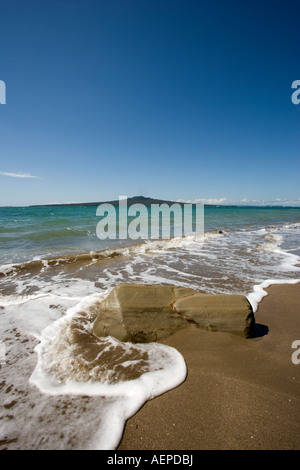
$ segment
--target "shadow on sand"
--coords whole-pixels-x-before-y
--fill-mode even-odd
[[[259,323],[255,323],[254,330],[254,338],[261,337],[268,334],[269,330],[268,326]]]

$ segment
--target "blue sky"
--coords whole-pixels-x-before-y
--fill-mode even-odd
[[[112,200],[121,195],[142,195],[174,200],[201,201],[228,203],[272,203],[300,205],[299,171],[300,121],[300,106],[292,103],[292,82],[300,79],[299,42],[299,1],[198,1],[168,0],[28,1],[2,0],[0,4],[0,34],[1,48],[0,79],[6,83],[6,105],[0,105],[0,205],[17,205]]]

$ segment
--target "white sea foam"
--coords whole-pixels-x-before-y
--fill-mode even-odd
[[[296,284],[300,282],[300,279],[285,280],[281,280],[269,279],[264,281],[260,284],[253,286],[253,291],[250,293],[246,295],[246,296],[250,303],[252,307],[254,313],[257,311],[259,303],[261,302],[264,297],[268,295],[267,291],[265,289],[269,288],[271,285],[286,284]]]
[[[80,299],[77,297],[70,297],[56,296],[50,293],[41,293],[34,295],[21,295],[0,296],[0,305],[5,307],[5,311],[9,324],[15,324],[22,333],[26,335],[30,335],[36,338],[40,339],[43,331],[46,327],[65,314],[65,310],[77,304]]]
[[[84,377],[76,380],[76,368],[74,364],[72,347],[65,342],[64,334],[70,323],[83,311],[88,313],[108,292],[92,294],[82,298],[66,297],[51,294],[0,296],[1,328],[0,338],[6,346],[6,364],[2,366],[1,374],[5,384],[3,391],[2,426],[0,430],[0,436],[3,441],[11,441],[10,448],[35,449],[79,448],[86,449],[114,449],[118,444],[121,437],[125,421],[141,407],[144,402],[180,384],[186,376],[186,367],[183,357],[174,349],[160,344],[133,345],[119,342],[113,338],[103,338],[108,350],[117,350],[118,360],[118,367],[113,363],[103,367],[103,381],[99,376],[94,363],[90,369],[90,377],[87,381]],[[138,378],[127,380],[122,371],[136,369],[140,364]],[[57,362],[64,374],[63,380],[57,378],[53,361]],[[101,353],[97,360],[101,366]],[[55,355],[50,357],[49,348]],[[71,370],[73,375],[68,374]],[[4,392],[10,390],[9,394]]]
[[[258,249],[264,250],[267,251],[274,251],[278,250],[283,241],[283,237],[279,235],[275,234],[267,234],[269,235],[264,235],[264,242],[258,245]]]
[[[14,264],[5,264],[0,266],[0,273],[1,273],[5,275],[6,275],[14,270],[15,270],[15,268]]]
[[[97,343],[101,346],[106,345],[97,356],[96,364],[85,364],[84,371],[78,370],[80,359],[74,357],[74,351],[66,340],[68,327],[74,318],[83,311],[87,314],[94,309],[95,305],[104,298],[105,294],[97,294],[85,298],[62,317],[43,330],[40,343],[35,349],[38,355],[38,362],[29,380],[30,383],[35,385],[44,393],[52,395],[68,395],[99,396],[115,400],[102,418],[102,423],[95,439],[87,445],[97,449],[113,449],[118,443],[117,438],[121,435],[125,421],[141,407],[145,401],[165,392],[178,385],[186,378],[186,368],[184,360],[180,353],[174,349],[157,343],[147,344],[140,344],[122,343],[111,337],[99,338]],[[126,381],[126,371],[136,367],[141,364],[140,377]],[[107,357],[109,353],[115,358],[114,352],[118,350],[119,360],[118,369],[122,368],[122,373],[117,373],[116,362],[107,363]],[[136,356],[134,360],[123,359],[133,354]],[[105,419],[105,433],[103,428]],[[100,362],[104,361],[103,368]],[[60,372],[59,378],[56,371]],[[109,420],[104,418],[109,415]]]

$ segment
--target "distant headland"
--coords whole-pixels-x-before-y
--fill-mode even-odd
[[[127,200],[128,205],[138,204],[142,204],[146,206],[150,206],[153,204],[167,204],[169,205],[174,204],[178,204],[182,206],[187,203],[180,201],[181,202],[166,200],[158,199],[149,197],[139,196],[135,196],[133,197],[128,197]],[[42,207],[65,206],[98,206],[102,204],[110,204],[114,206],[118,206],[120,201],[119,200],[105,201],[95,202],[61,203],[43,204]],[[34,207],[37,205],[33,205],[29,207]],[[204,204],[207,205],[215,205],[213,204]]]

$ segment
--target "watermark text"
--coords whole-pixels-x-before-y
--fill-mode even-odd
[[[96,232],[99,239],[130,239],[134,240],[141,239],[151,239],[151,240],[176,238],[194,234],[204,236],[204,206],[201,204],[177,203],[166,203],[146,205],[139,203],[128,205],[128,201],[126,196],[120,196],[118,205],[106,203],[100,204],[97,208],[96,215],[101,218],[96,227]]]
[[[4,81],[0,80],[0,104],[6,104],[6,85]]]
[[[292,94],[291,99],[293,104],[298,105],[300,102],[300,80],[294,80],[292,84],[292,89],[296,89]]]
[[[2,341],[0,341],[0,365],[2,365],[6,364],[6,350],[5,343]]]
[[[296,340],[292,342],[291,348],[296,349],[293,353],[291,359],[293,364],[297,365],[300,364],[300,340]]]
[[[123,456],[115,454],[112,456],[108,457],[107,462],[108,465],[129,465],[132,467],[138,468],[141,463],[141,466],[158,465],[180,465],[193,466],[193,454],[184,454],[180,453],[172,454],[164,454],[158,453],[151,455],[147,456],[147,458],[139,456]]]

